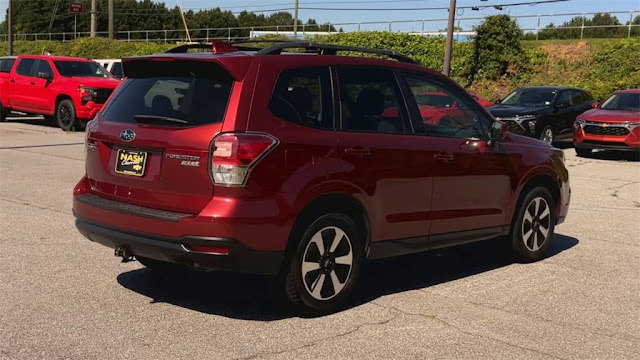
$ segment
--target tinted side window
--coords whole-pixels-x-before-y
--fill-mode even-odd
[[[331,89],[331,79],[328,67],[295,69],[283,71],[278,78],[269,105],[269,109],[273,115],[293,123],[327,129],[333,129],[333,103]]]
[[[39,73],[47,73],[53,76],[53,72],[51,67],[46,60],[39,60],[37,66],[36,75]]]
[[[557,105],[562,104],[572,104],[572,96],[571,92],[567,90],[568,91],[562,91],[558,96],[558,98],[556,102]]]
[[[342,123],[342,130],[383,133],[394,133],[407,134],[412,132],[408,117],[394,73],[389,69],[358,67],[340,67],[339,71]]]
[[[25,76],[35,76],[34,71],[34,64],[36,63],[36,59],[26,58],[28,59],[22,59],[18,65],[17,69],[16,70],[17,74]]]
[[[15,59],[4,59],[0,60],[0,72],[6,73],[10,72],[11,69],[15,61]]]
[[[573,90],[572,93],[573,94],[572,99],[572,104],[577,105],[577,104],[581,104],[587,101],[587,97],[585,93],[581,91],[577,90]]]
[[[427,135],[434,136],[469,138],[481,138],[483,133],[483,127],[481,122],[484,117],[476,113],[472,106],[470,101],[463,96],[456,90],[426,75],[409,73],[404,76],[418,108],[415,113],[419,113],[424,131]]]

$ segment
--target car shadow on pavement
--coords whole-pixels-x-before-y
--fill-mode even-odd
[[[606,160],[626,162],[640,162],[640,151],[620,151],[609,150],[605,151],[595,151],[588,155],[585,159],[591,159]]]
[[[174,274],[159,274],[147,269],[138,269],[120,274],[117,278],[119,284],[130,290],[151,298],[151,303],[168,303],[196,311],[238,319],[268,321],[283,319],[294,316],[283,306],[276,293],[277,285],[275,280],[267,277],[221,272],[204,272],[186,271]],[[514,262],[507,255],[501,242],[496,239],[441,250],[375,261],[367,264],[363,267],[355,293],[348,306],[353,307],[364,304],[382,296],[416,289],[420,289],[489,271],[509,265]],[[556,234],[550,250],[549,257],[554,256],[578,244],[578,239],[568,236]]]

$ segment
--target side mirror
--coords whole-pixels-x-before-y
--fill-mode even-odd
[[[492,123],[489,136],[491,141],[500,141],[504,140],[507,134],[508,130],[507,126],[505,123],[496,120]]]
[[[593,102],[591,105],[591,107],[595,109],[595,108],[599,108],[600,107],[600,103],[596,102]]]
[[[38,78],[47,79],[45,80],[50,80],[52,79],[52,75],[50,73],[46,72],[38,72],[37,75]]]

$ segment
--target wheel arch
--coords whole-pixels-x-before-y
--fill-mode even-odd
[[[74,106],[75,108],[75,104],[72,97],[66,94],[58,94],[55,99],[53,111],[54,116],[55,115],[57,108],[60,102],[64,100],[68,100],[72,101],[73,104],[74,102]]]
[[[287,243],[285,253],[285,259],[284,263],[288,263],[295,252],[300,241],[299,236],[310,223],[316,218],[324,214],[333,212],[347,215],[353,220],[357,228],[364,237],[363,241],[365,258],[369,248],[370,238],[370,222],[368,214],[365,208],[359,200],[352,196],[346,193],[335,192],[322,195],[315,198],[307,203],[298,214],[291,229]]]
[[[511,214],[511,219],[510,223],[512,227],[515,220],[515,214],[521,206],[524,199],[531,189],[540,186],[548,189],[551,195],[557,210],[559,208],[561,199],[560,186],[552,174],[547,172],[538,172],[527,177],[522,183],[520,187],[515,205],[512,209]],[[558,212],[556,210],[556,217],[558,216]]]

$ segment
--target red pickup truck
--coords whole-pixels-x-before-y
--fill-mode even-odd
[[[54,56],[23,55],[16,58],[11,66],[3,66],[3,71],[0,75],[0,121],[5,121],[8,112],[13,110],[30,114],[44,115],[45,119],[51,122],[55,122],[65,131],[80,129],[100,111],[103,105],[120,82],[96,62],[81,58]]]

